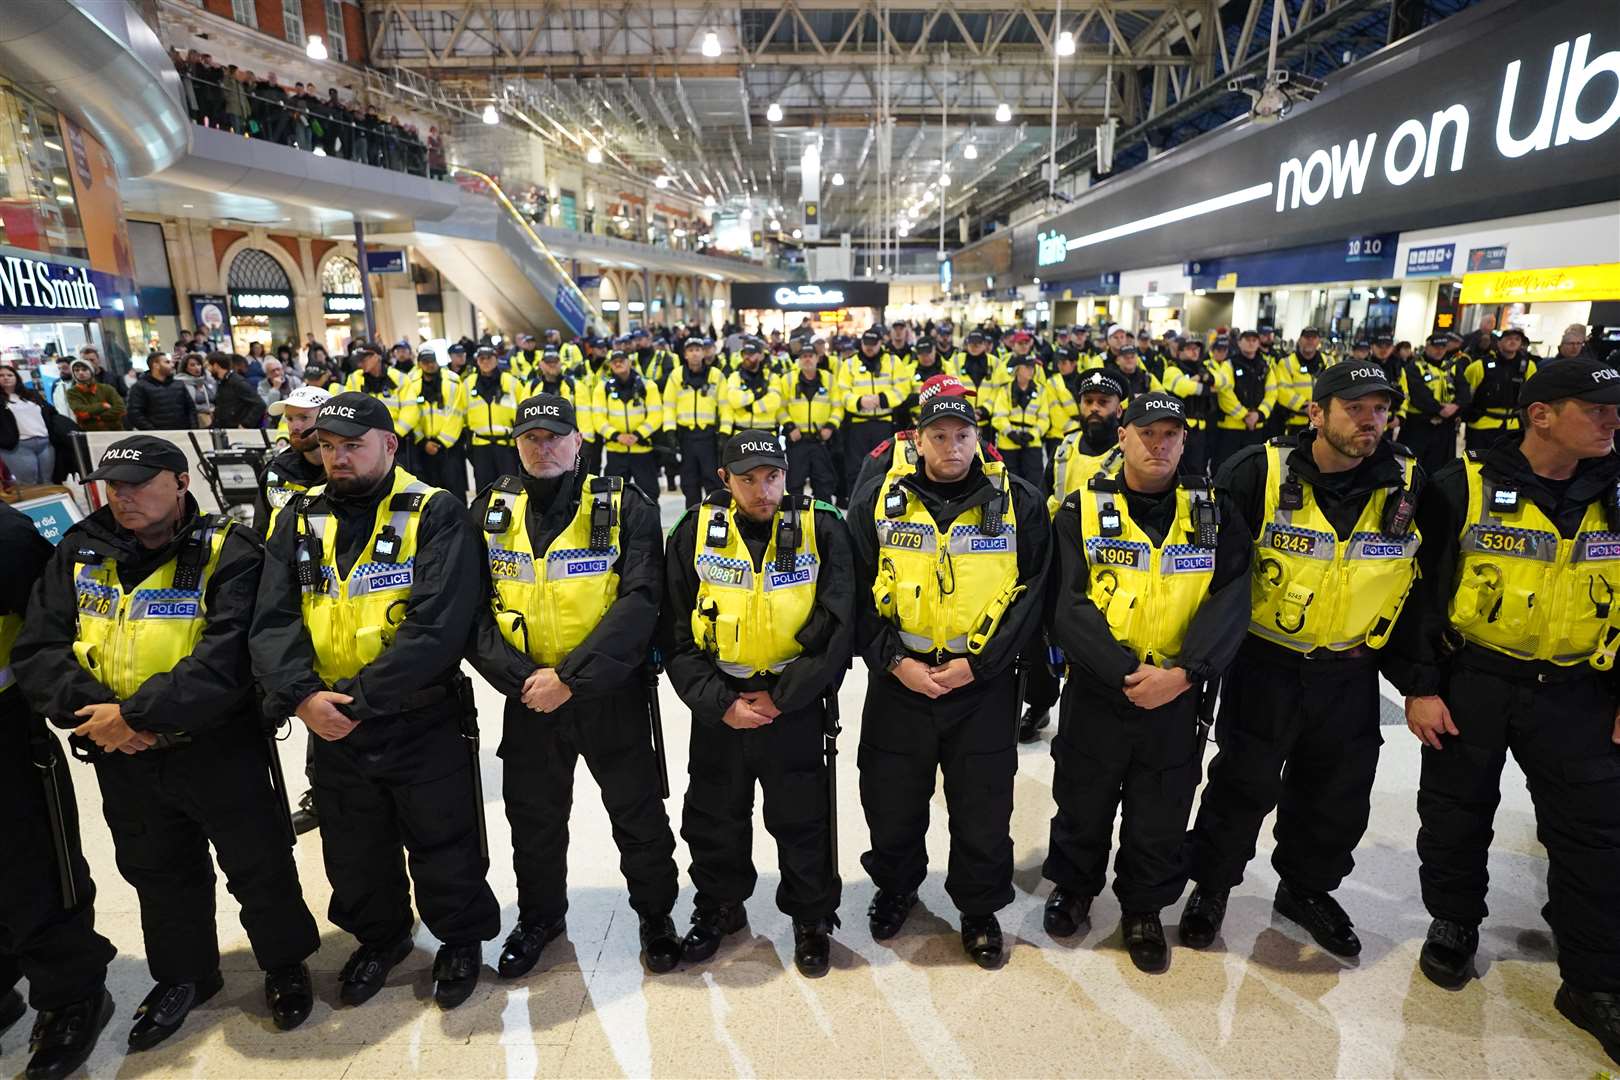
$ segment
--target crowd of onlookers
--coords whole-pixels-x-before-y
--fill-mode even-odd
[[[234,65],[220,65],[209,54],[173,49],[170,55],[181,77],[185,100],[193,121],[219,129],[348,160],[439,179],[446,177],[447,165],[444,141],[436,125],[423,138],[415,125],[401,123],[396,116],[382,117],[373,104],[360,108],[341,100],[337,87],[329,88],[324,99],[314,85],[297,82],[287,88],[273,72],[262,76]]]

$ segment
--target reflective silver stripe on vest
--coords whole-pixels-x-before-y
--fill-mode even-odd
[[[755,676],[758,672],[749,666],[716,659],[715,664],[723,673],[736,678],[745,679]],[[780,674],[792,662],[792,658],[770,666],[767,670],[773,674]]]
[[[931,654],[936,652],[932,636],[916,634],[900,628],[899,635],[904,645],[914,653]],[[942,647],[943,651],[962,654],[967,654],[968,640],[966,635],[958,635],[947,639]]]
[[[8,665],[4,668],[0,668],[0,692],[5,691],[15,684],[15,675],[12,667]]]

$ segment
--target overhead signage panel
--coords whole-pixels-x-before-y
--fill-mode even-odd
[[[1461,302],[1467,304],[1503,304],[1540,302],[1620,300],[1620,263],[1550,269],[1467,273],[1463,276]]]
[[[734,283],[731,288],[733,308],[740,310],[822,311],[839,308],[858,307],[882,307],[888,303],[888,283],[853,281],[824,281],[816,283],[788,282],[784,283]]]

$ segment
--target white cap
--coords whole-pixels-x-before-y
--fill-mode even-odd
[[[269,404],[267,412],[273,416],[279,416],[289,407],[316,409],[328,401],[331,395],[326,389],[305,385],[295,389],[284,399],[280,399]]]
[[[1104,339],[1111,336],[1115,332],[1119,332],[1130,333],[1121,324],[1114,323],[1108,325],[1105,329],[1103,335]]]

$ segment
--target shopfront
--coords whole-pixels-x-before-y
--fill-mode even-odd
[[[55,357],[76,355],[86,345],[105,350],[101,324],[102,301],[91,271],[84,265],[42,257],[15,249],[0,247],[0,359],[17,366],[27,382],[40,387],[56,380]]]
[[[1320,328],[1329,340],[1352,341],[1358,336],[1397,332],[1397,316],[1403,286],[1396,273],[1398,234],[1368,234],[1342,241],[1194,261],[1185,264],[1193,294],[1188,301],[1190,313],[1217,297],[1228,297],[1224,319],[1215,310],[1189,318],[1189,327],[1197,332],[1221,325],[1249,328],[1273,325],[1284,340],[1292,340],[1306,325]]]
[[[259,342],[272,354],[278,345],[289,344],[296,350],[302,343],[296,317],[296,300],[291,281],[286,271],[274,257],[262,250],[246,247],[232,259],[227,274],[230,337],[234,351],[246,355],[252,342]]]
[[[858,334],[881,320],[889,301],[889,283],[862,281],[827,281],[816,283],[734,283],[731,287],[731,306],[739,321],[750,329],[757,325],[763,334],[775,330],[790,335],[808,317],[815,335],[823,337],[839,334]]]
[[[334,255],[321,267],[322,310],[323,314],[322,343],[330,356],[343,355],[349,340],[366,337],[365,303],[358,263],[342,255]]]

